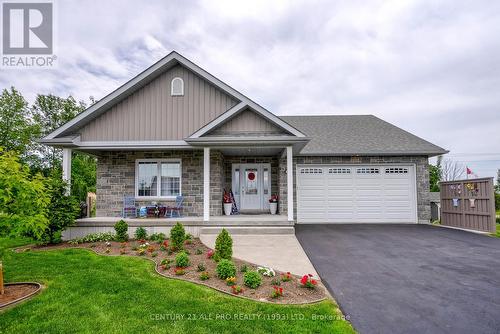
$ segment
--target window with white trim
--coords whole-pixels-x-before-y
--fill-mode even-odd
[[[183,96],[184,94],[184,83],[183,79],[179,77],[176,77],[172,79],[171,84],[171,96]]]
[[[177,196],[181,195],[181,162],[178,160],[164,160],[145,159],[136,161],[136,197],[142,197],[146,198],[150,197],[159,198],[174,198]]]
[[[300,171],[301,174],[322,174],[323,172],[322,168],[301,168]]]
[[[408,168],[404,168],[398,167],[392,168],[386,168],[385,171],[386,174],[407,174],[408,172]]]
[[[349,168],[329,168],[328,172],[330,173],[328,174],[349,174],[351,173],[351,169]]]
[[[380,172],[379,168],[357,168],[356,171],[357,174],[379,174]]]

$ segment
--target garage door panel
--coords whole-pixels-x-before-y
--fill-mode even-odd
[[[297,174],[297,181],[298,221],[303,222],[361,223],[406,222],[416,222],[416,203],[414,166],[366,165],[357,166],[339,165],[333,165],[321,166],[317,165],[308,167],[308,170],[316,170],[316,174]],[[318,172],[320,168],[322,172]]]

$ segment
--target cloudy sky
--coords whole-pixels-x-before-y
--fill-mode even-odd
[[[72,95],[78,99],[101,98],[174,49],[273,112],[279,115],[310,114],[373,114],[451,151],[448,157],[467,165],[480,176],[494,176],[500,165],[500,1],[289,1],[175,1],[65,1],[56,1],[58,68],[48,70],[0,70],[0,88],[15,86],[31,101],[37,93],[51,93],[63,96]]]

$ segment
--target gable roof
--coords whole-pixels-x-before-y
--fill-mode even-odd
[[[302,137],[306,136],[288,124],[284,121],[236,90],[201,68],[178,53],[174,51],[117,89],[103,98],[70,121],[43,138],[41,142],[54,142],[54,138],[61,137],[73,134],[75,130],[80,128],[103,113],[153,80],[166,70],[174,66],[179,64],[191,70],[198,75],[236,99],[241,103],[251,108],[271,121],[284,128],[295,136]]]
[[[301,151],[299,155],[330,155],[334,156],[349,155],[421,155],[432,156],[444,154],[448,152],[442,148],[372,115],[330,115],[326,116],[281,116],[281,118],[307,135],[310,140]]]

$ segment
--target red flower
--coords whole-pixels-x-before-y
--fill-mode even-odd
[[[164,240],[163,242],[163,246],[166,248],[168,248],[168,240]]]
[[[311,284],[316,285],[317,285],[317,281],[313,279],[311,280]]]
[[[207,253],[207,258],[212,258],[214,254],[214,250],[209,250]]]
[[[301,280],[302,281],[300,281],[302,285],[305,285],[307,283],[308,279],[308,275],[304,275]]]
[[[309,277],[313,277],[313,275],[312,274],[308,274]]]

